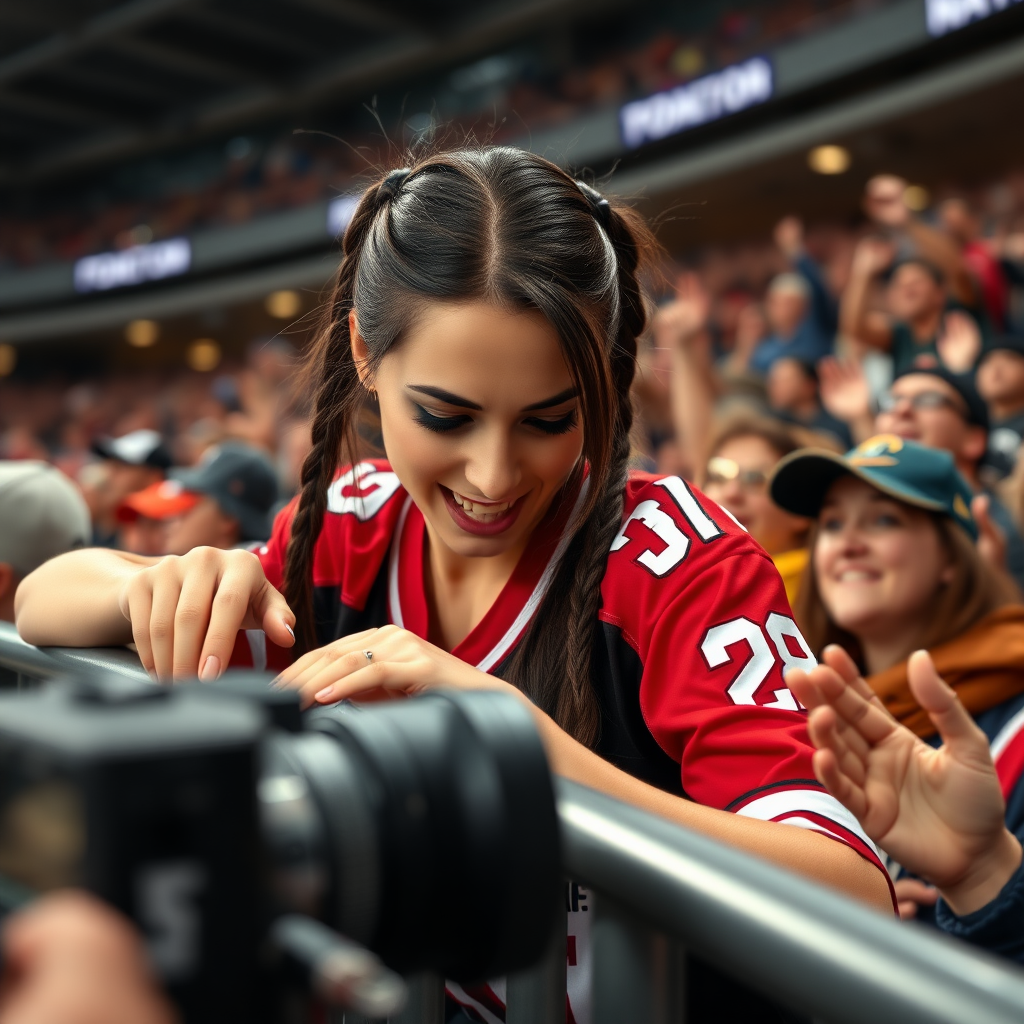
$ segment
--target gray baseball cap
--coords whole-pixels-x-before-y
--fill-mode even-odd
[[[91,535],[90,513],[82,497],[71,481],[53,466],[37,461],[0,461],[0,561],[10,564],[19,575],[23,577],[51,558],[70,550],[88,545]]]

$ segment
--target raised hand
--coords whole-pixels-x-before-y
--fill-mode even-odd
[[[834,357],[827,357],[818,363],[819,385],[820,398],[823,406],[833,416],[849,424],[871,417],[871,391],[860,362],[855,360],[841,360]]]
[[[884,174],[873,177],[866,185],[863,203],[865,211],[870,218],[880,225],[897,228],[905,226],[911,218],[911,212],[903,199],[907,184],[905,180],[895,175]]]
[[[687,272],[679,275],[675,300],[659,309],[654,321],[654,330],[659,346],[671,347],[688,342],[706,328],[710,309],[710,298],[699,277],[695,273]]]
[[[858,818],[868,835],[904,867],[934,883],[957,913],[967,913],[992,900],[1021,862],[1021,846],[1004,825],[1005,806],[985,736],[939,676],[926,652],[915,652],[907,663],[911,692],[928,714],[945,744],[935,750],[891,717],[861,677],[851,659],[839,647],[828,647],[822,664],[808,673],[794,669],[786,679],[797,698],[810,709],[808,732],[816,748],[814,771],[823,785]]]
[[[866,236],[859,241],[854,249],[853,260],[851,269],[853,274],[865,277],[872,277],[888,269],[895,257],[895,250],[891,243],[879,238],[871,236]]]
[[[967,373],[974,368],[982,349],[982,335],[974,318],[965,312],[954,310],[945,313],[936,346],[942,363],[953,373]]]
[[[281,594],[268,582],[258,558],[250,552],[199,547],[182,556],[168,556],[132,575],[121,591],[118,603],[121,613],[129,622],[142,665],[160,681],[198,677],[210,681],[220,675],[229,662],[239,629],[263,629],[276,645],[288,648],[294,644],[294,615]]]

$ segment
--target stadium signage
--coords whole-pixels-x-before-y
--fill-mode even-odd
[[[329,203],[327,217],[327,228],[329,236],[336,239],[344,232],[350,222],[361,197],[344,195],[336,198]]]
[[[185,238],[174,238],[154,243],[134,246],[120,251],[100,253],[80,258],[74,265],[74,288],[79,294],[141,284],[183,274],[190,269],[192,253],[189,241]]]
[[[622,141],[627,148],[636,148],[648,142],[661,139],[713,121],[766,101],[773,95],[774,83],[772,66],[767,58],[758,56],[669,90],[625,104],[620,111],[620,125]]]
[[[970,23],[981,20],[1014,6],[1022,0],[926,0],[926,15],[928,30],[933,37],[939,37],[964,27]]]

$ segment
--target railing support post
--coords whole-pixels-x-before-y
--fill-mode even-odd
[[[408,991],[408,1000],[405,1008],[401,1013],[389,1019],[389,1024],[444,1024],[445,992],[443,979],[433,974],[425,972],[405,978]]]
[[[592,893],[595,914],[592,926],[592,1024],[685,1024],[685,955],[681,944],[649,926],[602,893]]]
[[[560,889],[558,896],[558,912],[551,939],[541,961],[531,969],[511,975],[507,978],[506,999],[506,1024],[565,1024],[566,1012],[567,933],[564,894]]]

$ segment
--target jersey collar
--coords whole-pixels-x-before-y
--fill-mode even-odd
[[[563,501],[545,517],[537,528],[507,583],[482,619],[452,653],[462,660],[489,673],[505,659],[525,632],[548,588],[558,563],[570,538],[565,528],[583,504],[590,482],[587,476],[579,488],[574,501]],[[389,563],[389,609],[391,622],[424,638],[428,638],[429,614],[424,587],[424,558],[427,535],[425,521],[418,507],[407,497],[397,523]]]

